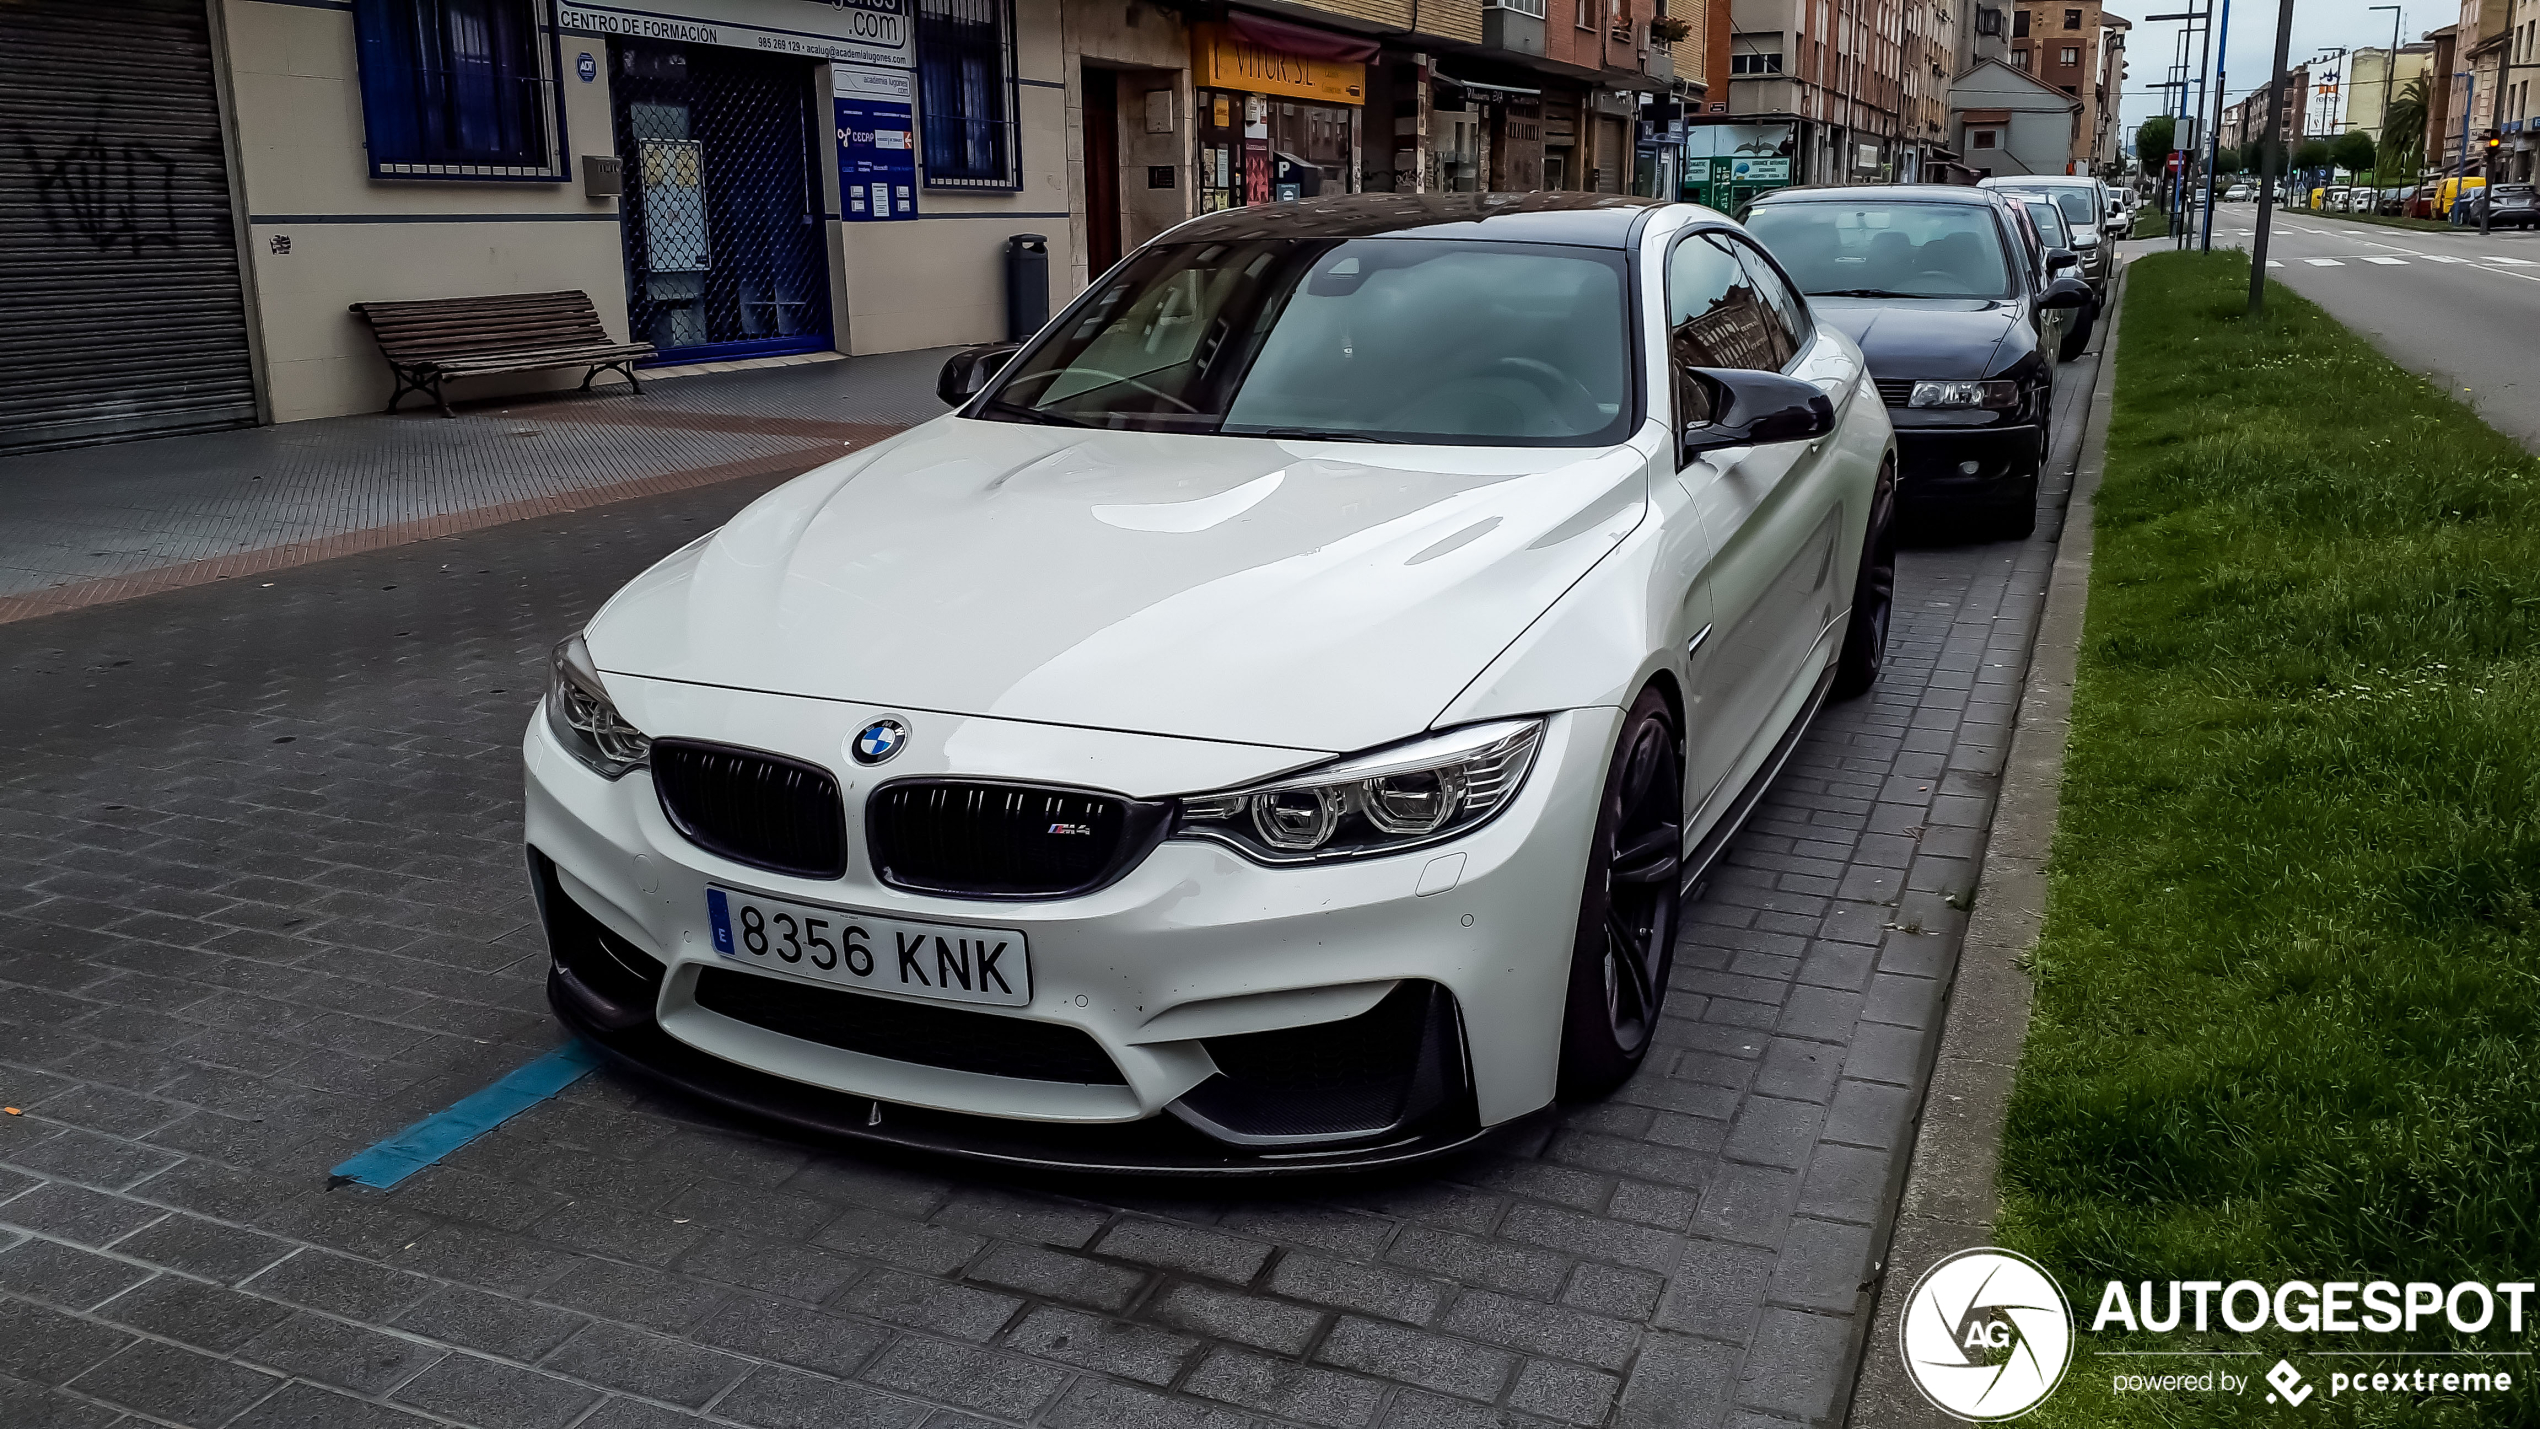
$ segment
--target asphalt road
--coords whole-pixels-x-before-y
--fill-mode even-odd
[[[2407,368],[2439,379],[2497,428],[2540,450],[2540,274],[2540,231],[2498,232],[2482,238],[2473,229],[2455,233],[2401,229],[2302,214],[2276,214],[2270,233],[2270,275],[2318,304]],[[2248,248],[2254,241],[2255,207],[2227,205],[2218,214],[2214,242]]]

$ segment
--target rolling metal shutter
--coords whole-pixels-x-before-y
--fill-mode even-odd
[[[0,453],[250,424],[256,416],[238,253],[204,0],[18,0],[0,5]]]

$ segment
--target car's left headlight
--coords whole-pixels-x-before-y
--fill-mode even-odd
[[[551,654],[549,687],[545,704],[549,724],[559,743],[594,772],[612,780],[648,762],[651,739],[619,714],[605,689],[582,635],[578,634],[558,644]]]
[[[2007,410],[2016,408],[2019,398],[2018,383],[2007,380],[1981,381],[1916,381],[1908,401],[1909,408],[1981,408]]]
[[[1529,719],[1475,725],[1357,756],[1303,774],[1244,789],[1184,797],[1180,801],[1172,836],[1220,841],[1258,862],[1297,864],[1398,853],[1452,839],[1481,826],[1512,802],[1540,746],[1544,721]]]

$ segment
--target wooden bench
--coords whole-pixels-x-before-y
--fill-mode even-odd
[[[580,390],[587,390],[603,371],[617,371],[640,394],[632,364],[656,351],[652,344],[613,341],[588,295],[581,290],[428,300],[355,303],[350,310],[368,321],[398,383],[386,410],[395,413],[404,395],[413,392],[429,394],[445,416],[453,415],[441,387],[449,379],[588,365]]]

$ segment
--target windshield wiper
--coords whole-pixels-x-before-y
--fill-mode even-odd
[[[1957,296],[1950,295],[1913,293],[1879,288],[1853,288],[1845,289],[1811,291],[1810,296],[1839,296],[1873,298],[1928,298]]]
[[[1082,428],[1091,427],[1091,423],[1065,415],[1027,407],[992,398],[984,406],[984,411],[997,414],[1010,414],[1010,419],[1037,424]]]
[[[1272,438],[1389,444],[1403,444],[1402,439],[1384,436],[1358,431],[1340,431],[1303,427],[1274,427],[1259,429],[1234,430],[1220,427],[1219,434]]]

